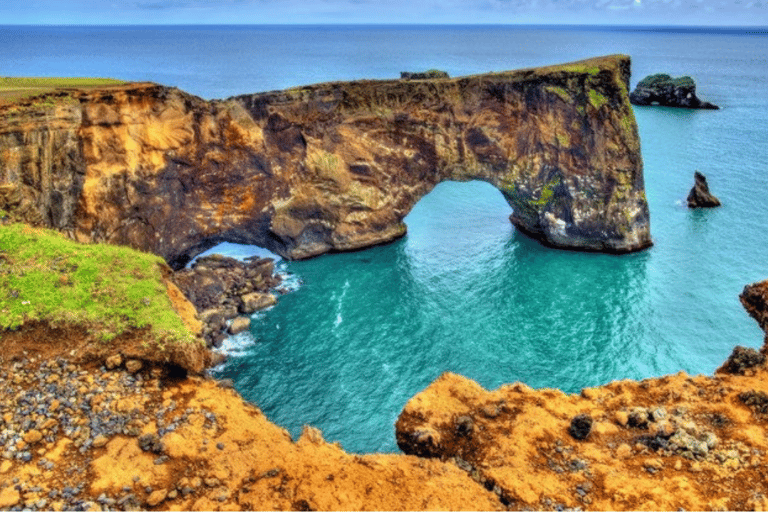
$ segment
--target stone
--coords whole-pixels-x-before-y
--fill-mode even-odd
[[[224,354],[217,352],[212,352],[211,357],[211,367],[214,367],[223,364],[227,361],[227,356]]]
[[[230,334],[234,335],[244,331],[248,330],[250,326],[250,317],[236,317],[232,322],[228,329]]]
[[[702,207],[707,208],[720,206],[722,204],[715,196],[710,193],[707,182],[706,177],[702,174],[696,171],[694,175],[695,183],[687,198],[687,203],[690,208],[698,208]]]
[[[36,430],[31,430],[26,433],[23,437],[24,442],[30,445],[34,444],[43,439],[43,435],[40,431]]]
[[[275,296],[269,293],[254,292],[241,296],[241,304],[239,311],[244,314],[249,314],[272,306],[277,303]]]
[[[148,496],[146,500],[146,504],[151,507],[155,507],[165,500],[167,496],[167,490],[155,490]]]
[[[688,76],[674,78],[666,74],[655,74],[647,76],[638,82],[637,86],[630,94],[629,98],[632,105],[645,106],[650,106],[654,105],[694,109],[719,109],[716,105],[700,100],[696,95],[696,86],[694,80]]]
[[[139,360],[134,359],[130,359],[125,362],[126,369],[129,373],[134,374],[141,370],[144,364]]]
[[[121,354],[115,354],[108,357],[105,361],[105,365],[107,369],[111,370],[121,366],[122,362],[122,358]]]
[[[92,446],[95,448],[99,448],[104,446],[109,442],[109,438],[103,435],[100,435],[93,439]]]
[[[8,509],[17,505],[21,499],[21,495],[15,488],[11,487],[6,487],[0,491],[0,509]]]
[[[570,424],[569,432],[572,437],[578,440],[583,440],[588,437],[592,429],[593,420],[591,416],[587,414],[579,414],[573,418]]]
[[[149,433],[151,434],[146,434],[139,437],[138,440],[139,447],[146,452],[152,452],[157,454],[161,454],[165,451],[165,447],[160,439],[157,434],[153,434]]]
[[[434,79],[449,78],[449,74],[445,71],[433,69],[423,72],[408,72],[404,71],[400,73],[400,78],[403,80],[417,80]]]

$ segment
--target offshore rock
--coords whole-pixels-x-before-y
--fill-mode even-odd
[[[708,102],[702,101],[696,96],[694,80],[688,76],[674,78],[666,74],[655,74],[646,77],[640,81],[630,95],[631,104],[642,106],[658,105],[663,106],[696,109],[718,109],[719,107]]]
[[[404,218],[417,201],[443,180],[483,180],[497,187],[513,209],[512,222],[523,231],[551,246],[590,251],[630,252],[652,245],[637,128],[628,97],[630,57],[620,55],[549,67],[457,78],[329,83],[208,102],[173,88],[145,83],[69,92],[67,101],[20,103],[0,109],[0,207],[16,220],[55,227],[81,240],[125,244],[161,255],[177,270],[202,251],[224,241],[258,245],[289,258],[304,258],[330,251],[352,250],[392,240],[405,234]]]
[[[690,208],[705,207],[716,207],[721,205],[720,201],[715,196],[710,193],[707,182],[706,177],[702,174],[696,171],[694,175],[695,183],[687,198],[687,203]]]

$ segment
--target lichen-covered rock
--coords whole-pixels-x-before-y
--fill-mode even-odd
[[[695,109],[718,109],[719,107],[708,102],[702,101],[696,96],[694,80],[688,76],[674,78],[666,74],[657,74],[647,76],[640,81],[630,95],[631,104],[642,106],[649,106],[654,105]]]
[[[368,81],[324,84],[208,102],[175,89],[149,84],[134,84],[72,93],[73,101],[39,116],[23,105],[0,109],[0,184],[0,206],[21,220],[58,227],[81,239],[126,244],[164,256],[173,268],[181,268],[194,256],[222,241],[260,245],[289,258],[303,258],[327,252],[356,249],[392,240],[405,234],[404,218],[417,201],[443,180],[484,180],[496,186],[513,208],[512,221],[519,229],[548,245],[579,250],[625,252],[647,248],[651,242],[637,127],[628,98],[629,56],[612,56],[556,66],[451,79]]]
[[[687,198],[687,203],[690,208],[707,207],[716,207],[721,205],[720,201],[710,192],[706,178],[704,175],[696,171],[694,175],[695,183]]]

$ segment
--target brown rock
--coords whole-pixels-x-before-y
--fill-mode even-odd
[[[481,179],[495,185],[513,208],[511,221],[523,231],[549,245],[580,250],[624,252],[647,248],[651,242],[638,133],[628,96],[630,57],[616,55],[557,66],[449,79],[368,81],[311,85],[296,91],[275,91],[209,102],[175,89],[147,83],[79,91],[76,100],[36,116],[32,105],[1,115],[0,154],[13,154],[17,165],[4,182],[0,203],[13,216],[29,223],[70,230],[78,240],[125,244],[163,256],[175,270],[181,268],[194,256],[219,240],[259,245],[295,260],[331,251],[353,250],[392,240],[405,234],[404,215],[440,181]],[[214,279],[205,297],[216,297]]]
[[[126,370],[130,373],[134,374],[141,370],[144,364],[139,360],[133,359],[129,359],[125,363]]]
[[[230,334],[234,335],[244,331],[248,330],[250,326],[250,318],[246,317],[236,317],[232,322],[228,330]]]
[[[109,441],[109,438],[103,435],[100,435],[93,439],[92,445],[93,447],[98,448],[105,446]]]
[[[154,507],[158,505],[165,500],[167,495],[167,491],[163,489],[164,490],[155,490],[148,496],[146,500],[146,504],[150,507]]]
[[[242,303],[240,309],[240,313],[249,314],[261,310],[274,305],[277,301],[273,294],[267,293],[254,292],[241,296]]]
[[[24,442],[30,445],[34,444],[42,440],[43,435],[40,431],[36,430],[31,430],[26,433],[23,437]]]
[[[17,505],[21,499],[20,493],[15,489],[10,486],[0,490],[0,509],[7,509],[13,507]]]
[[[696,171],[694,175],[695,183],[687,198],[687,203],[690,208],[707,207],[716,207],[721,205],[720,201],[715,196],[710,193],[707,182],[706,177],[702,174]]]
[[[122,362],[122,358],[121,354],[115,354],[108,357],[105,361],[105,365],[107,369],[111,370],[121,366]]]

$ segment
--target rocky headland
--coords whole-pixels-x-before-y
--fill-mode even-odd
[[[196,255],[223,241],[259,245],[288,258],[305,258],[326,252],[356,249],[392,240],[405,234],[404,217],[421,197],[443,180],[485,180],[498,188],[515,211],[510,219],[518,228],[549,245],[572,249],[617,252],[635,251],[652,245],[637,128],[628,98],[629,56],[611,56],[558,66],[456,78],[328,83],[209,102],[175,89],[153,84],[131,84],[87,90],[66,90],[0,107],[0,207],[14,220],[58,229],[79,240],[127,245],[162,256],[176,270]]]
[[[696,95],[696,88],[694,80],[688,76],[674,78],[666,74],[657,74],[647,76],[640,81],[630,95],[630,100],[633,105],[644,106],[650,106],[654,105],[671,107],[695,109],[718,109],[719,107],[711,103],[699,99]]]

